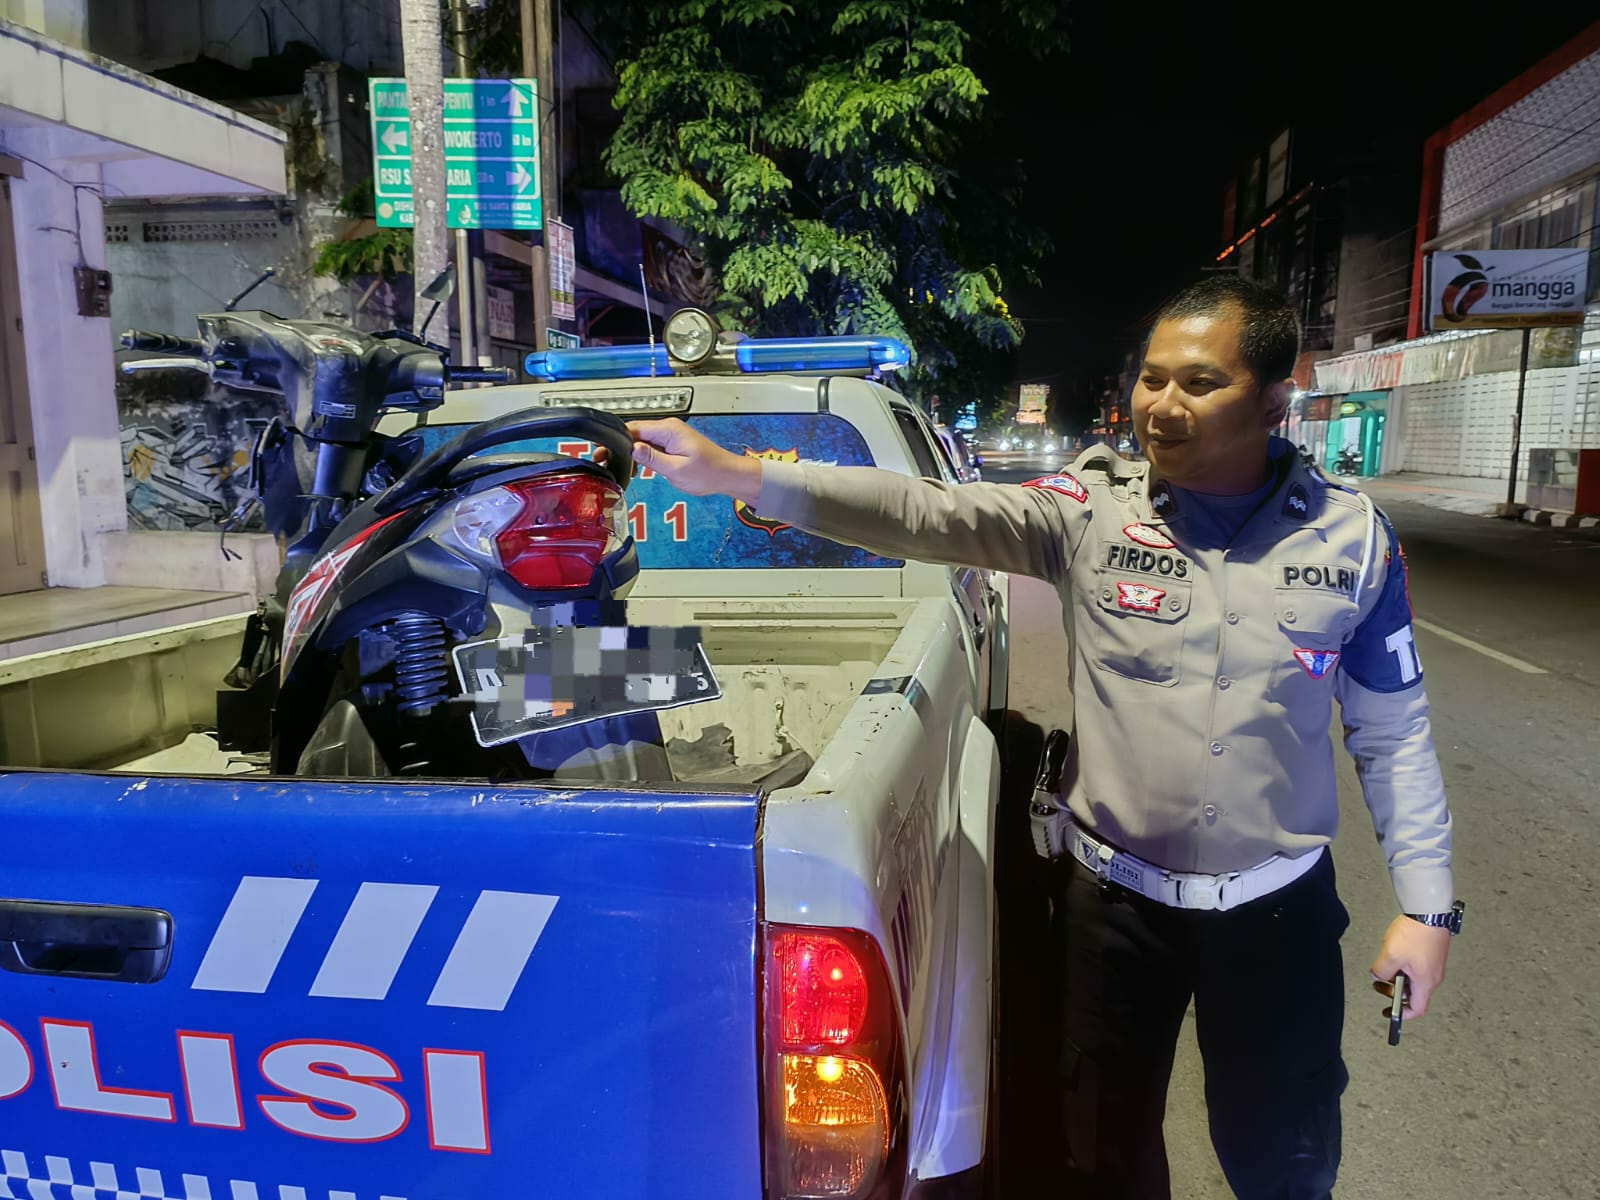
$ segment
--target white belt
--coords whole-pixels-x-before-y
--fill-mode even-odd
[[[1246,870],[1216,875],[1170,871],[1117,849],[1097,839],[1073,822],[1068,835],[1072,855],[1103,882],[1115,883],[1159,903],[1175,908],[1226,911],[1279,890],[1308,872],[1322,858],[1325,846],[1296,858],[1274,857]]]

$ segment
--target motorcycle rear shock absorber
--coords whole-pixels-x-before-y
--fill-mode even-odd
[[[419,715],[426,713],[445,699],[449,673],[445,624],[437,618],[416,614],[408,614],[395,619],[394,634],[397,644],[395,667],[398,708],[402,714]]]

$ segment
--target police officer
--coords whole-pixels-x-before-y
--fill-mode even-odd
[[[1101,445],[1078,456],[1069,472],[1016,485],[945,483],[876,470],[763,461],[729,453],[676,420],[635,424],[635,458],[693,494],[727,493],[772,518],[882,554],[1025,573],[1054,583],[1063,600],[1076,728],[1064,775],[1072,871],[1056,909],[1063,937],[1065,1134],[1078,1186],[1067,1193],[1130,1200],[1171,1194],[1161,1125],[1177,1033],[1193,999],[1214,1145],[1231,1187],[1243,1199],[1310,1200],[1331,1195],[1339,1159],[1344,989],[1339,941],[1349,919],[1337,895],[1330,851],[1339,815],[1329,727],[1335,698],[1399,903],[1371,971],[1380,993],[1400,970],[1410,978],[1409,1018],[1427,1012],[1460,917],[1452,912],[1451,831],[1412,628],[1404,563],[1393,528],[1364,495],[1333,485],[1272,434],[1286,410],[1299,334],[1294,314],[1277,295],[1229,274],[1190,286],[1159,312],[1133,397],[1134,423],[1148,462],[1129,463]]]

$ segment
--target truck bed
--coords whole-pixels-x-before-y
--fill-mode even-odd
[[[630,601],[630,620],[645,626],[698,626],[722,691],[720,699],[660,713],[674,783],[756,784],[777,787],[797,785],[839,729],[851,707],[890,652],[919,601],[878,599],[734,599],[717,601],[648,597]],[[260,768],[249,760],[218,750],[211,738],[196,734],[177,746],[118,765],[117,770],[143,774],[221,775],[259,773]]]

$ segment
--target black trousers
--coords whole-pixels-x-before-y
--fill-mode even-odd
[[[1169,1200],[1170,1182],[1162,1126],[1175,1045],[1191,996],[1194,1003],[1212,1140],[1229,1184],[1241,1200],[1320,1200],[1331,1195],[1340,1156],[1340,1098],[1348,1080],[1340,1049],[1344,1010],[1343,971],[1338,944],[1349,920],[1337,893],[1330,851],[1314,868],[1280,891],[1226,912],[1171,909],[1115,885],[1103,890],[1092,872],[1072,861],[1056,894],[1055,927],[1064,963],[1064,1123],[1073,1181],[1061,1194],[1081,1200]]]

